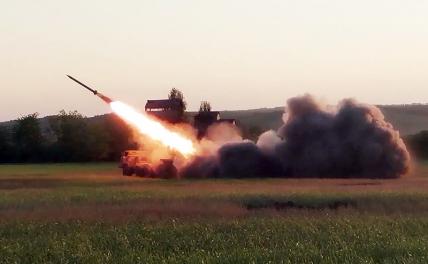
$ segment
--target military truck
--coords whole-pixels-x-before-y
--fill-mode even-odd
[[[127,150],[122,153],[119,166],[122,170],[122,174],[125,176],[131,176],[135,175],[141,177],[160,178],[164,178],[168,179],[173,178],[177,178],[178,173],[176,168],[173,163],[173,159],[160,159],[159,165],[155,165],[150,162],[148,158],[148,154],[146,151],[136,150]]]

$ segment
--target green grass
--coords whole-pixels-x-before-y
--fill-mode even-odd
[[[236,263],[428,263],[428,189],[428,163],[420,163],[415,176],[398,180],[302,180],[284,179],[220,180],[164,180],[123,177],[115,164],[93,164],[7,165],[0,167],[0,263]],[[350,208],[329,209],[329,205],[339,201],[352,204]],[[292,202],[301,208],[275,209],[274,205]],[[248,210],[249,206],[257,209]]]
[[[14,176],[23,177],[33,177],[54,176],[57,174],[61,174],[72,173],[76,174],[81,173],[99,173],[110,172],[117,167],[117,163],[59,163],[57,164],[22,164],[18,165],[14,164],[4,165],[0,165],[0,177],[16,177]]]
[[[428,259],[428,219],[403,218],[393,219],[382,217],[369,217],[365,218],[324,216],[320,218],[304,217],[278,218],[270,219],[257,217],[243,220],[233,220],[226,222],[182,222],[173,220],[156,224],[136,222],[122,225],[108,225],[100,223],[89,225],[84,223],[10,224],[3,226],[0,232],[0,254],[5,262],[34,263],[134,263],[138,262],[149,263],[265,263],[269,262],[282,263],[426,263]]]

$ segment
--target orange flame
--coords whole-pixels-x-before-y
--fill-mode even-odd
[[[146,115],[137,111],[131,107],[119,101],[115,101],[110,103],[111,108],[117,115],[130,124],[137,128],[139,132],[146,135],[155,140],[159,141],[163,144],[173,149],[178,151],[185,156],[188,156],[195,153],[195,148],[192,141],[175,132],[170,131],[164,126],[160,123],[152,119]]]

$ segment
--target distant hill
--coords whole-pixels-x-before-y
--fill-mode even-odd
[[[221,118],[231,118],[235,119],[243,126],[248,128],[255,127],[259,127],[263,129],[261,130],[275,129],[279,128],[283,123],[282,118],[284,111],[284,107],[278,107],[274,108],[267,108],[246,110],[228,111],[221,111]]]
[[[415,134],[423,130],[428,130],[428,105],[419,105],[416,104],[412,105],[399,105],[379,106],[387,121],[391,123],[394,127],[400,131],[401,135],[410,135]]]
[[[378,106],[384,114],[386,120],[392,124],[395,128],[399,130],[401,135],[410,135],[415,134],[423,130],[428,130],[428,104],[412,104],[410,105],[382,105]],[[267,108],[231,111],[221,111],[221,118],[235,118],[244,127],[251,129],[252,128],[258,128],[262,131],[270,129],[278,129],[282,124],[283,107],[276,107],[274,108]],[[46,133],[49,129],[48,116],[40,119],[42,130]],[[100,115],[93,117],[89,117],[87,122],[99,122],[107,115]],[[1,122],[0,125],[9,127],[13,125],[13,121]],[[191,116],[195,114],[193,111],[188,114]]]
[[[424,104],[414,104],[410,105],[382,105],[378,106],[384,115],[386,120],[392,124],[395,128],[399,130],[401,135],[408,135],[415,134],[423,130],[428,130],[428,105]],[[267,108],[247,110],[229,111],[222,111],[221,114],[222,118],[236,118],[243,126],[248,127],[254,126],[261,127],[265,129],[278,129],[282,124],[283,107],[277,107],[275,108]]]

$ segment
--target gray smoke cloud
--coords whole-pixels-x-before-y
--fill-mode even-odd
[[[371,178],[396,178],[408,172],[410,160],[409,154],[404,143],[392,125],[384,120],[384,116],[377,107],[358,103],[350,99],[343,100],[333,112],[309,95],[288,99],[285,111],[283,126],[276,131],[268,131],[260,135],[256,143],[247,140],[241,141],[227,142],[219,146],[215,152],[197,157],[181,170],[181,176],[186,177],[227,177],[236,178],[259,177],[299,177],[340,178],[358,177]],[[221,130],[217,130],[217,136],[221,134]]]

